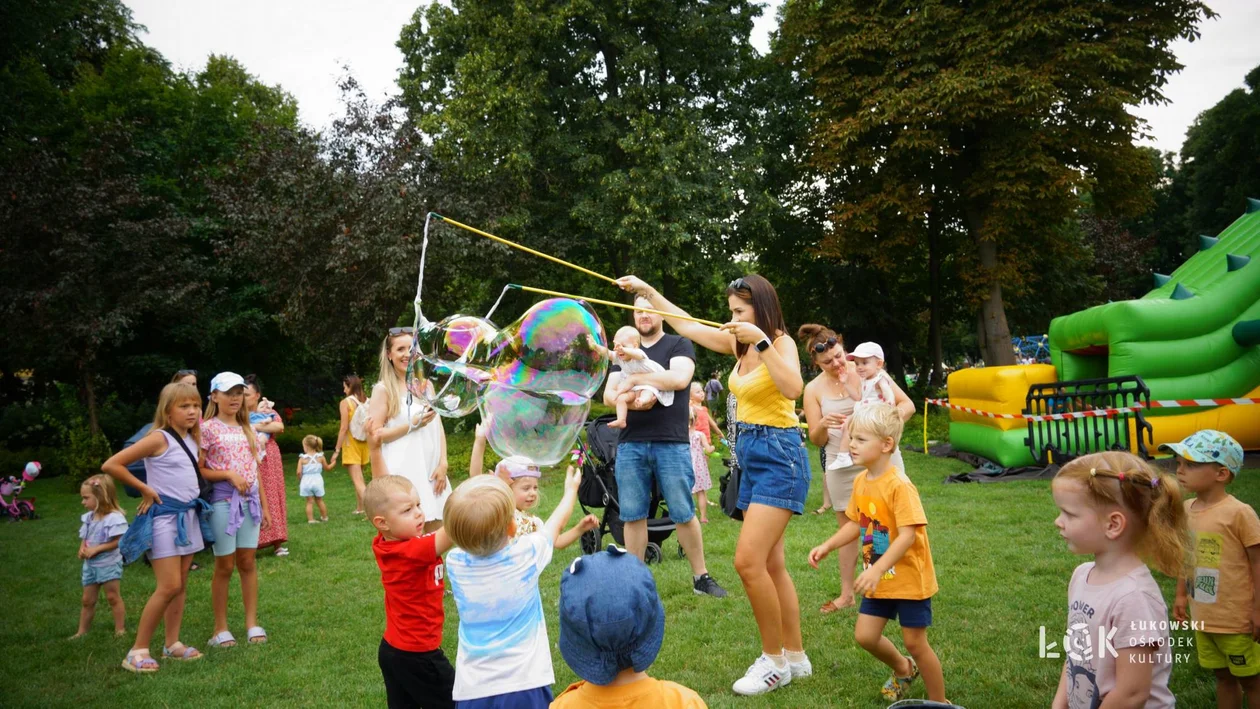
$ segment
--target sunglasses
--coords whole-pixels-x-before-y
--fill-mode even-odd
[[[836,337],[830,337],[825,342],[821,342],[813,345],[813,351],[816,353],[822,353],[826,351],[837,344],[839,343]]]
[[[194,376],[198,376],[197,370],[193,369],[181,369],[176,372],[176,376],[182,377],[190,375]]]
[[[728,290],[746,290],[751,291],[751,289],[747,282],[741,277],[730,282],[728,285]]]
[[[414,327],[407,326],[409,327],[394,327],[389,329],[388,334],[391,336],[396,336],[402,334],[407,334],[409,335],[414,333]]]

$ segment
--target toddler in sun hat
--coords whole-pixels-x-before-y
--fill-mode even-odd
[[[560,584],[560,614],[559,647],[564,660],[582,680],[571,685],[555,699],[551,709],[658,707],[668,709],[693,709],[707,706],[696,692],[679,684],[650,677],[645,672],[655,660],[664,641],[665,613],[651,572],[637,557],[611,544],[606,551],[578,558],[563,572]]]

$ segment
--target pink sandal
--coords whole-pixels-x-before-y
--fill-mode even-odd
[[[142,654],[138,653],[129,652],[121,665],[125,669],[136,674],[145,673],[153,673],[158,671],[159,667],[159,663],[146,653]]]
[[[163,657],[167,659],[183,661],[191,661],[201,659],[204,655],[194,647],[184,645],[183,643],[178,643],[174,646],[163,648]],[[176,647],[183,648],[177,651],[172,649]]]

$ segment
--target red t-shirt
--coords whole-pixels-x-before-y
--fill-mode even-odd
[[[430,534],[402,541],[389,541],[379,534],[373,541],[373,549],[380,571],[385,594],[386,627],[384,638],[389,645],[399,650],[414,652],[430,652],[441,646],[444,617],[443,597],[444,591],[444,566],[436,551],[435,534]]]

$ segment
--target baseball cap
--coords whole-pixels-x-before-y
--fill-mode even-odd
[[[1243,449],[1237,441],[1226,433],[1210,429],[1205,429],[1192,434],[1178,443],[1159,445],[1159,451],[1168,450],[1189,461],[1201,463],[1216,463],[1222,465],[1236,475],[1241,471],[1244,456]]]
[[[879,344],[872,342],[863,342],[847,355],[847,359],[852,360],[856,358],[874,357],[882,361],[885,359],[883,349]]]
[[[217,391],[226,392],[237,386],[244,386],[245,382],[242,376],[233,372],[226,371],[218,374],[211,380],[210,387],[210,392]]]
[[[597,685],[609,685],[621,670],[631,668],[638,672],[646,670],[656,659],[664,639],[665,611],[653,577],[647,566],[635,556],[614,545],[609,545],[606,551],[577,558],[562,574],[560,585],[560,613],[559,648],[566,663],[580,678]]]
[[[522,456],[510,456],[499,461],[495,468],[496,475],[507,480],[513,480],[523,477],[530,477],[541,478],[540,468],[530,460]]]

